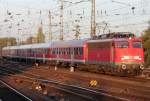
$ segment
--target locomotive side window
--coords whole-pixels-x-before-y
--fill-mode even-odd
[[[142,48],[142,43],[140,42],[133,42],[132,46],[134,47],[132,48]]]
[[[128,48],[129,47],[129,43],[126,41],[119,41],[115,43],[115,47],[118,48]]]

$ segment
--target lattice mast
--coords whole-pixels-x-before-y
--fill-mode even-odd
[[[63,22],[64,18],[63,12],[64,8],[64,0],[61,0],[60,13],[60,40],[64,40],[64,28],[63,30],[64,26],[64,20]]]
[[[95,0],[90,1],[92,2],[91,11],[91,33],[90,34],[91,38],[96,35],[96,21],[95,8],[96,4],[95,6]]]
[[[52,40],[52,31],[51,18],[52,18],[51,15],[51,11],[49,9],[49,37],[48,35],[49,40]]]

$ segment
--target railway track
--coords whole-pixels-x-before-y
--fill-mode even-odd
[[[76,92],[76,90],[75,93],[74,92],[74,91],[72,91],[70,90],[75,88],[72,88],[69,86],[76,86],[74,85],[69,85],[68,89],[69,88],[70,88],[72,89],[67,90],[65,89],[67,88],[63,88],[61,87],[65,87],[63,86],[67,84],[54,80],[46,79],[43,77],[42,78],[41,72],[36,72],[38,73],[34,72],[36,73],[30,71],[30,72],[28,71],[24,72],[22,71],[22,68],[17,69],[15,68],[11,68],[11,65],[10,64],[6,65],[9,67],[5,67],[2,69],[6,68],[8,69],[4,71],[7,72],[7,75],[14,76],[13,74],[17,73],[21,73],[23,72],[23,73],[24,74],[19,76],[22,78],[26,78],[26,79],[31,82],[36,81],[40,82],[42,84],[46,85],[47,87],[53,84],[53,87],[59,89],[65,90],[67,91],[65,92],[71,91],[70,93],[73,93],[74,93],[75,94],[74,95],[78,95],[78,94],[80,95],[80,93]],[[149,100],[148,94],[150,93],[149,88],[149,87],[150,86],[146,85],[141,86],[137,85],[133,87],[131,85],[131,87],[127,85],[124,85],[125,91],[127,91],[127,93],[130,93],[131,90],[131,93],[134,93],[134,90],[136,95],[136,91],[137,91],[138,92],[143,92],[143,94],[146,94],[142,97],[148,97]],[[136,78],[120,77],[115,77],[117,76],[112,77],[110,76],[104,75],[102,75],[107,77],[105,78],[117,78],[119,81],[119,79],[122,80],[122,79],[126,81],[130,81],[134,83],[135,82],[143,83],[143,85],[146,81],[147,82],[149,81],[146,79]],[[103,95],[112,96],[113,95],[109,94],[107,95],[107,91],[104,89],[93,89],[92,87],[92,91],[95,92],[105,93],[101,95]],[[45,71],[49,71],[48,69],[40,68],[39,66],[39,71],[43,70]],[[139,91],[138,91],[137,90],[136,88],[137,87],[140,88],[142,89]],[[84,89],[91,90],[91,88],[89,89],[90,88],[86,89],[88,88],[83,88]],[[87,94],[83,95],[80,96],[86,97],[85,95],[89,95]],[[15,64],[15,67],[19,66],[17,65],[19,64]],[[83,87],[78,86],[77,87],[81,88]],[[145,101],[150,101],[148,100],[142,100]],[[59,83],[63,85],[61,86],[59,84]],[[120,97],[121,99],[125,97]],[[94,96],[91,99],[96,97]],[[121,86],[116,87],[118,88]],[[33,70],[35,70],[34,68]],[[121,87],[120,89],[122,89]],[[81,92],[80,90],[79,92]],[[128,100],[127,98],[126,100]],[[58,86],[55,86],[56,85]]]
[[[40,76],[40,75],[33,74],[29,73],[24,73],[24,75],[20,75],[18,76],[13,74],[20,72],[21,72],[21,70],[9,68],[7,67],[2,67],[0,68],[1,74],[5,75],[14,76],[20,78],[25,81],[31,82],[35,82],[35,81],[40,84],[38,85],[43,85],[47,88],[49,87],[53,87],[53,88],[61,90],[61,91],[69,93],[82,98],[87,100],[84,101],[100,101],[98,100],[107,101],[117,101],[115,100],[120,101],[130,101],[130,100],[123,98],[115,96],[110,95],[103,91],[95,91],[90,89],[77,86],[73,85],[68,85],[58,81],[52,80],[48,80],[41,77]]]
[[[142,77],[142,78],[138,76],[133,76],[125,77],[113,76],[116,78],[122,78],[126,80],[128,80],[140,82],[145,82],[149,81],[149,78],[145,77]],[[28,63],[28,65],[24,63],[24,64],[19,66],[20,62],[17,62],[9,61],[10,64],[5,63],[8,64],[5,66],[9,66],[7,67],[11,66],[11,64],[16,67],[21,67],[20,70],[17,70],[22,72],[21,68],[22,69],[27,69],[27,67],[32,67],[31,63],[30,66]],[[145,69],[144,72],[145,75],[144,76],[146,75],[150,75],[150,69]],[[101,75],[105,75],[106,74],[99,74]],[[50,65],[53,66],[54,68],[54,65]],[[8,62],[8,61],[7,60],[7,62]],[[47,66],[47,65],[46,64],[46,66]],[[61,66],[60,65],[60,67],[61,67]],[[62,66],[62,68],[63,68],[63,67]],[[146,73],[145,74],[145,72],[146,72]],[[110,75],[108,75],[108,76],[109,76]],[[107,76],[107,75],[106,75],[106,76]]]
[[[14,88],[12,87],[8,84],[2,80],[0,80],[0,101],[32,101],[30,98],[18,91]]]

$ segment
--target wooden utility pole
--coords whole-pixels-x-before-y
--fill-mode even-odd
[[[64,17],[63,19],[64,15],[63,17],[64,4],[64,0],[61,0],[60,15],[60,40],[64,40],[64,31],[63,27],[64,29],[64,23],[63,25],[64,21],[63,23]]]
[[[52,40],[52,32],[51,19],[51,11],[49,9],[49,40]]]
[[[91,13],[91,34],[90,32],[91,38],[96,35],[96,22],[95,9],[95,0],[92,0]]]

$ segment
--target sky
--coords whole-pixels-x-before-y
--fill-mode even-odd
[[[60,17],[60,0],[0,0],[0,37],[15,37],[19,39],[25,40],[27,37],[31,36],[35,36],[35,35],[40,24],[42,20],[43,28],[43,29],[45,36],[48,36],[49,28],[49,22],[48,15],[49,9],[52,13],[52,29],[54,40],[59,38],[60,29],[59,25],[60,21],[59,15]],[[148,22],[150,17],[150,0],[96,0],[96,24],[97,28],[96,29],[97,35],[110,32],[118,32],[116,31],[123,32],[132,32],[137,34],[138,35],[144,31],[148,26]],[[91,0],[64,0],[64,35],[65,39],[73,39],[75,34],[74,30],[76,25],[80,25],[80,34],[81,32],[80,38],[86,38],[90,36],[90,26],[91,4]]]

